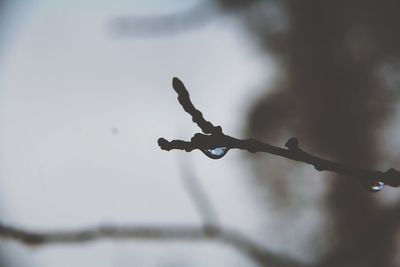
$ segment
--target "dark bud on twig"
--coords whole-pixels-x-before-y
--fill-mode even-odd
[[[170,142],[163,138],[159,138],[158,140],[158,144],[161,149],[164,150],[168,151],[172,148],[169,147]]]
[[[172,85],[174,89],[177,93],[179,95],[183,97],[183,96],[187,97],[189,96],[188,92],[185,87],[181,80],[176,77],[174,77],[172,81]]]
[[[285,148],[286,147],[290,150],[298,150],[299,148],[299,143],[297,138],[295,137],[290,138],[285,144]]]
[[[381,180],[384,184],[389,185],[393,187],[399,187],[400,185],[400,173],[398,170],[391,168],[385,172],[382,177]]]

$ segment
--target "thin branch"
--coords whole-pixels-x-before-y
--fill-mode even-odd
[[[182,168],[183,172],[183,183],[203,220],[203,226],[179,225],[164,226],[158,225],[98,226],[84,229],[49,231],[31,231],[16,227],[0,224],[0,238],[8,239],[16,241],[26,245],[35,246],[40,246],[56,244],[80,244],[104,239],[146,241],[169,242],[215,242],[232,247],[239,253],[262,266],[289,267],[309,267],[309,265],[305,265],[286,256],[271,252],[250,238],[239,232],[229,229],[221,227],[215,210],[205,191],[197,177],[191,173],[186,164],[186,168]]]
[[[278,256],[265,249],[254,241],[235,231],[216,228],[212,232],[204,228],[189,226],[142,226],[138,225],[126,226],[103,226],[71,231],[38,232],[25,230],[0,224],[0,237],[14,240],[26,245],[39,246],[54,244],[78,244],[102,239],[125,240],[169,241],[186,242],[207,242],[211,241],[229,245],[239,252],[253,260],[262,266],[278,266],[276,267],[284,266],[303,267],[304,265],[289,259],[283,256]]]
[[[216,210],[214,208],[203,186],[196,175],[191,171],[187,164],[181,164],[182,176],[182,182],[188,192],[189,195],[198,212],[202,219],[204,227],[210,231],[213,231],[213,229],[219,228],[220,225]]]
[[[400,172],[392,168],[385,172],[373,170],[367,170],[320,158],[304,151],[300,148],[297,138],[291,138],[285,143],[286,148],[277,147],[254,139],[239,139],[223,134],[221,126],[215,126],[210,122],[205,120],[201,112],[195,108],[190,99],[189,93],[182,82],[177,78],[173,78],[172,86],[177,93],[179,102],[187,113],[192,116],[192,120],[198,125],[204,134],[200,133],[194,134],[190,141],[176,140],[169,141],[163,138],[159,138],[158,143],[161,149],[168,151],[173,149],[184,150],[188,152],[198,149],[211,158],[216,159],[222,158],[230,149],[237,149],[246,150],[253,153],[260,152],[268,153],[312,165],[319,171],[328,171],[350,175],[359,179],[370,189],[375,192],[380,190],[383,185],[398,187],[400,186]]]
[[[302,266],[302,264],[290,260],[283,256],[274,254],[264,249],[253,241],[241,234],[233,231],[225,230],[221,227],[216,211],[211,202],[206,191],[200,182],[197,176],[193,174],[187,163],[185,164],[181,164],[182,176],[182,181],[188,193],[203,221],[203,231],[211,236],[216,235],[217,239],[216,240],[223,243],[226,243],[254,260],[263,266]],[[197,121],[202,124],[202,121],[195,119]]]
[[[148,37],[157,36],[169,36],[173,34],[184,32],[196,28],[198,28],[210,22],[217,17],[217,8],[214,2],[209,0],[204,0],[188,9],[174,14],[162,15],[147,15],[143,16],[137,15],[128,15],[119,17],[112,20],[110,24],[111,28],[113,34],[117,34],[119,36],[144,36]]]

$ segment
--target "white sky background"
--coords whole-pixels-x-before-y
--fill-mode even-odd
[[[227,134],[241,137],[247,110],[274,76],[273,62],[252,43],[252,38],[235,18],[221,15],[206,26],[176,35],[148,38],[115,38],[109,32],[109,23],[114,18],[131,14],[149,15],[174,13],[191,7],[199,1],[168,0],[70,1],[37,0],[33,1],[14,1],[5,17],[0,19],[0,122],[0,222],[33,230],[72,229],[108,224],[152,224],[169,225],[179,223],[200,225],[199,216],[180,180],[179,161],[188,162],[207,190],[224,225],[240,230],[274,250],[284,251],[304,260],[310,259],[310,246],[323,247],[319,242],[330,242],[324,237],[313,240],[312,233],[318,224],[318,199],[324,190],[323,177],[315,172],[311,166],[302,165],[291,174],[298,183],[293,183],[294,187],[306,187],[307,197],[306,204],[289,226],[281,226],[277,215],[264,202],[261,213],[257,203],[261,200],[250,195],[256,190],[250,187],[252,172],[246,164],[244,151],[231,151],[221,160],[210,160],[200,152],[161,151],[157,145],[157,138],[188,139],[199,130],[179,105],[171,85],[172,77],[177,76],[185,82],[195,104],[204,114],[205,118],[223,127]],[[255,266],[252,262],[229,248],[216,244],[208,244],[100,241],[81,245],[60,245],[31,248],[9,241],[0,240],[0,251],[9,256],[9,267],[127,266],[172,267]],[[390,129],[385,131],[383,147],[396,157],[399,145],[398,124],[400,116],[396,116]],[[290,167],[290,162],[268,156],[266,164]],[[385,188],[380,197],[398,199],[397,189]],[[387,160],[382,166],[382,170],[397,165]]]
[[[204,27],[178,35],[160,38],[112,38],[107,27],[110,20],[120,15],[166,13],[188,8],[197,2],[172,0],[164,1],[59,1],[41,0],[18,8],[16,12],[8,15],[15,31],[8,31],[6,44],[2,44],[0,71],[0,197],[1,222],[35,230],[66,229],[103,224],[155,223],[159,224],[188,223],[199,224],[198,215],[180,181],[178,161],[186,157],[191,161],[194,171],[206,188],[224,224],[254,235],[260,222],[255,202],[248,194],[246,177],[252,173],[246,168],[241,151],[232,151],[221,160],[215,161],[207,158],[198,151],[192,153],[160,151],[156,141],[160,136],[170,139],[188,139],[199,130],[177,102],[176,95],[171,86],[171,77],[178,76],[185,82],[197,107],[202,110],[207,119],[222,125],[227,133],[240,137],[247,109],[273,74],[272,63],[257,51],[238,22],[231,18],[222,16]],[[12,259],[11,266],[199,266],[252,266],[251,262],[227,248],[212,244],[193,245],[103,241],[81,245],[59,245],[33,249],[8,241],[0,240],[0,246]],[[118,129],[118,134],[113,134],[113,129]]]

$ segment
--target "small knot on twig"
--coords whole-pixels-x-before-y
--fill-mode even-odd
[[[298,150],[299,148],[299,143],[297,138],[295,137],[291,137],[293,138],[288,139],[286,143],[285,142],[285,147],[286,147],[290,150]]]
[[[399,187],[400,185],[400,171],[397,170],[393,168],[391,168],[385,172],[382,177],[382,180],[384,183],[393,187]]]
[[[164,150],[168,151],[171,150],[170,143],[170,142],[163,138],[159,138],[158,140],[158,144],[161,149]]]

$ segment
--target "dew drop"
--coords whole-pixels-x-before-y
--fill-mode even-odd
[[[201,151],[207,156],[213,159],[219,159],[226,155],[229,149],[228,149],[225,147],[220,147],[216,148],[210,149],[205,149]]]
[[[381,181],[377,181],[377,182],[370,186],[371,191],[376,192],[380,191],[383,188],[385,184],[382,182]]]

